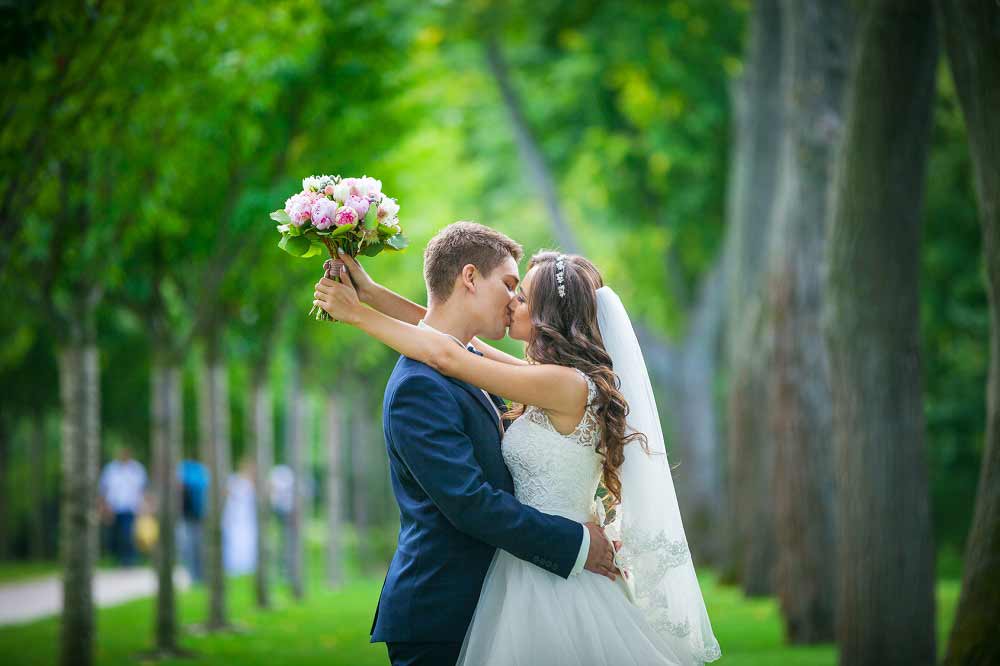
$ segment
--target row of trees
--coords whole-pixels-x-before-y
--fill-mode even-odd
[[[986,118],[1000,62],[1000,8],[989,2],[904,2],[888,0],[855,6],[837,1],[754,3],[742,86],[737,90],[728,236],[722,252],[728,265],[728,487],[731,541],[722,561],[725,573],[750,595],[777,594],[790,641],[811,642],[837,638],[842,664],[935,663],[934,549],[926,448],[920,305],[923,206],[941,40],[969,132],[991,312],[997,309],[995,160],[986,154],[1000,135],[1000,127]],[[960,607],[947,648],[946,664],[990,663],[1000,656],[1000,646],[986,627],[1000,617],[990,568],[997,560],[997,498],[990,481],[996,473],[996,327],[994,318],[983,468],[966,558]]]

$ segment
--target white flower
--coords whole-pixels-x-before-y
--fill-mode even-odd
[[[391,220],[397,216],[400,208],[397,202],[393,199],[389,197],[383,197],[378,206],[377,213],[377,218],[380,223],[388,225],[387,220]]]
[[[313,176],[302,179],[302,187],[303,191],[319,191],[322,189],[319,177]]]
[[[361,183],[361,188],[364,196],[371,198],[378,198],[381,194],[381,189],[382,185],[381,181],[370,177],[365,176],[360,179]]]
[[[334,186],[333,196],[335,200],[342,204],[348,199],[351,193],[350,190],[351,184],[348,179],[344,179]]]

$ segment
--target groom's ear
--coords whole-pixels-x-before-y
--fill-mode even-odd
[[[465,264],[462,269],[459,278],[463,287],[473,293],[475,292],[479,276],[475,264]]]

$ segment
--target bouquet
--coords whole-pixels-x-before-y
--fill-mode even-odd
[[[401,230],[398,218],[399,204],[381,192],[381,181],[370,177],[350,178],[323,175],[306,177],[302,182],[302,191],[287,198],[284,208],[270,213],[271,219],[279,223],[277,229],[282,236],[277,246],[294,256],[305,258],[321,255],[325,247],[330,258],[324,264],[326,276],[339,280],[339,273],[336,269],[339,249],[352,257],[363,255],[373,257],[385,250],[396,251],[404,249],[408,243]],[[330,320],[329,314],[314,306],[309,314],[320,320]]]

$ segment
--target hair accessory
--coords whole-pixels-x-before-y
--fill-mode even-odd
[[[556,272],[555,276],[558,284],[557,288],[560,298],[565,298],[565,263],[566,255],[560,253],[556,260]]]

